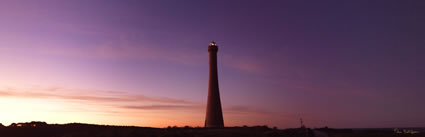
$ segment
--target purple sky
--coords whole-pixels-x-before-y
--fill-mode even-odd
[[[247,125],[262,125],[277,126],[281,128],[298,127],[300,117],[308,127],[388,127],[425,126],[425,45],[425,2],[418,0],[336,1],[203,1],[193,0],[181,1],[91,0],[49,1],[43,0],[25,1],[1,0],[0,5],[0,104],[0,123],[40,120],[55,123],[77,122],[164,127],[170,125],[182,125],[202,126],[204,121],[208,74],[208,57],[207,46],[211,40],[216,41],[220,49],[218,53],[220,91],[226,126]],[[30,116],[21,113],[35,113]]]

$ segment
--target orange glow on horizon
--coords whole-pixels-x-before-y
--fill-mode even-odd
[[[162,128],[170,126],[191,126],[195,127],[199,126],[203,126],[205,109],[205,105],[182,100],[166,98],[154,98],[143,96],[138,97],[134,95],[130,97],[123,93],[119,94],[96,91],[89,91],[96,94],[96,96],[81,95],[82,91],[66,89],[50,89],[34,88],[25,90],[15,89],[5,92],[5,89],[0,90],[0,110],[3,110],[0,114],[0,123],[7,125],[14,123],[37,121],[43,121],[51,124],[55,123],[59,124],[72,123],[83,123],[109,125],[142,126],[143,127],[157,127]],[[258,117],[258,119],[264,119],[262,115],[251,112],[236,112],[224,109],[225,126],[237,126],[253,124],[261,121],[249,119],[253,117]],[[55,90],[54,94],[48,90]],[[133,100],[134,97],[140,100]],[[128,106],[136,106],[134,107],[126,107]]]

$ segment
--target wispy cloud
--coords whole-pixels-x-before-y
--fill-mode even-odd
[[[261,61],[257,60],[256,58],[248,57],[240,57],[229,55],[225,55],[223,56],[224,62],[224,64],[232,68],[243,71],[244,72],[257,73],[264,72],[265,70],[264,65],[261,64]]]
[[[232,106],[224,108],[224,110],[229,112],[232,113],[248,113],[265,114],[271,114],[274,112],[267,111],[262,109],[249,107],[245,106]]]
[[[126,37],[122,36],[123,37],[112,40],[106,41],[100,44],[92,45],[88,45],[83,48],[78,48],[74,46],[45,46],[38,48],[36,52],[43,55],[64,56],[97,59],[119,59],[142,60],[151,60],[168,61],[174,63],[183,64],[188,65],[201,64],[203,59],[202,54],[196,53],[187,53],[189,52],[178,48],[164,48],[155,44],[150,43],[141,41],[136,41],[128,40]]]
[[[198,109],[202,107],[203,106],[197,105],[139,105],[137,106],[121,106],[121,108],[131,109],[144,110],[167,110],[174,109],[172,110],[177,109]]]
[[[118,38],[94,45],[88,45],[83,48],[69,45],[55,46],[41,46],[34,51],[39,54],[53,56],[63,56],[83,58],[111,60],[123,59],[132,60],[147,60],[168,61],[168,62],[186,65],[198,65],[207,63],[208,54],[206,52],[195,52],[198,50],[190,50],[182,48],[170,47],[166,47],[144,41],[129,40],[126,36],[118,36]],[[225,67],[232,68],[243,72],[256,73],[265,71],[264,64],[254,57],[244,57],[233,55],[227,55],[221,52],[221,57]]]
[[[68,89],[62,88],[34,88],[36,89],[16,90],[12,91],[0,90],[0,97],[7,97],[28,98],[53,99],[72,100],[76,101],[97,102],[101,103],[122,102],[150,102],[161,103],[182,104],[193,104],[193,102],[185,100],[169,98],[165,97],[150,97],[142,95],[137,95],[131,94],[131,95],[125,92],[115,92],[95,90]],[[80,93],[89,93],[92,95],[83,95]],[[27,90],[34,90],[32,91],[25,91]]]
[[[26,89],[6,88],[0,89],[0,98],[13,98],[36,99],[58,99],[62,101],[76,101],[82,104],[89,104],[94,102],[98,105],[102,105],[114,108],[122,109],[143,110],[178,110],[182,109],[191,110],[198,110],[200,111],[205,109],[205,104],[188,100],[178,99],[166,97],[153,97],[141,95],[131,94],[127,92],[121,91],[112,91],[92,90],[76,89],[60,88],[56,87],[48,88],[33,87],[33,88]],[[268,111],[256,108],[253,108],[245,106],[223,106],[223,111],[230,113],[247,113],[268,114],[273,113]],[[82,95],[84,94],[90,93],[92,95]]]
[[[205,108],[206,110],[206,105],[204,104],[178,104],[174,105],[135,105],[125,106],[121,106],[121,108],[129,109],[142,110],[195,110],[199,112],[204,112]],[[278,112],[274,112],[265,110],[263,109],[246,106],[234,105],[230,106],[223,106],[223,112],[227,114],[242,114],[249,115],[254,114],[263,115],[267,115],[278,114]]]
[[[8,117],[25,113],[35,113],[40,117],[30,117],[33,118],[40,118],[45,121],[49,122],[53,122],[57,121],[56,117],[61,117],[62,122],[87,122],[91,123],[104,122],[112,124],[122,124],[143,125],[147,122],[159,126],[165,126],[169,124],[185,125],[189,124],[202,125],[206,106],[203,102],[197,102],[182,99],[165,97],[156,97],[134,94],[134,92],[119,91],[97,90],[75,89],[55,87],[48,88],[36,87],[32,87],[24,89],[20,88],[4,88],[0,87],[0,101],[4,103],[10,102],[10,105],[0,105],[0,108],[6,112],[3,116]],[[228,118],[227,124],[233,125],[248,124],[252,123],[252,125],[257,124],[255,118],[275,117],[280,114],[273,112],[248,106],[244,106],[225,104],[223,107],[224,116]],[[23,116],[16,116],[13,120],[9,120],[9,122],[25,119]],[[182,123],[178,119],[182,119],[190,121],[192,123]],[[50,117],[48,113],[55,113],[55,117]],[[247,123],[240,123],[240,121],[247,121],[251,121]],[[97,121],[102,118],[105,121]],[[138,121],[143,121],[143,123],[138,123]]]
[[[115,43],[108,43],[97,47],[94,51],[95,55],[99,57],[106,58],[119,58],[142,59],[153,59],[169,61],[171,62],[185,64],[200,64],[202,58],[201,54],[191,53],[190,54],[186,52],[182,51],[177,48],[168,49],[160,48],[159,46],[155,46],[151,44],[147,44],[137,43],[124,39],[123,39]]]

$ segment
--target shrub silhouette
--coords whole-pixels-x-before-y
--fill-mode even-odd
[[[145,127],[123,126],[94,125],[78,123],[64,124],[61,125],[57,124],[48,124],[44,122],[31,122],[27,123],[14,123],[7,127],[0,128],[0,136],[3,137],[277,137],[281,136],[288,137],[314,137],[313,130],[306,128],[280,129],[274,128],[273,129],[266,126],[255,126],[251,127],[247,126],[237,127],[213,128],[190,127],[188,126],[182,127],[170,126],[167,128],[153,128]],[[394,133],[390,132],[384,132],[379,130],[363,131],[356,131],[341,129],[320,128],[314,130],[326,132],[330,136],[347,136],[368,137],[373,135],[376,136],[394,136]],[[421,133],[413,136],[424,136],[425,133]]]

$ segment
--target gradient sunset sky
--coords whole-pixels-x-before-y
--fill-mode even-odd
[[[208,56],[207,47],[210,41],[215,40],[219,47],[218,57],[219,81],[225,126],[258,125],[276,126],[280,128],[299,127],[299,119],[302,118],[307,127],[320,127],[325,126],[341,128],[363,127],[425,127],[425,1],[419,0],[294,1],[269,0],[265,1],[237,0],[142,0],[30,0],[24,1],[0,0],[0,123],[7,125],[14,122],[45,121],[49,123],[66,123],[75,122],[99,124],[163,127],[176,125],[204,126],[208,81]]]

